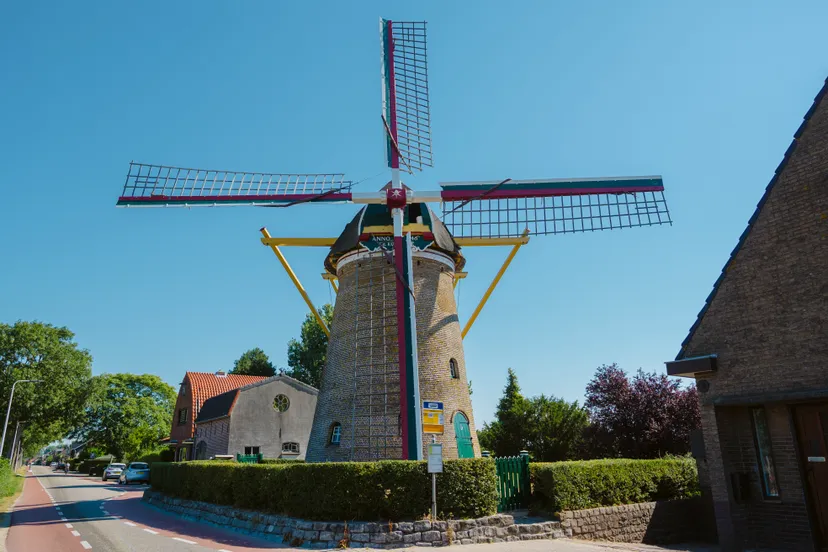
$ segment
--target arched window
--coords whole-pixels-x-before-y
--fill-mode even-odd
[[[339,445],[341,438],[341,424],[338,422],[334,422],[331,426],[329,443],[335,445]]]
[[[451,378],[454,379],[458,379],[459,377],[459,373],[456,360],[452,357],[449,362],[450,374]]]

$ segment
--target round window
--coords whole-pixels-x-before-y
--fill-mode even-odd
[[[273,404],[274,408],[279,412],[283,412],[287,411],[290,405],[290,401],[286,395],[280,394],[275,397]]]

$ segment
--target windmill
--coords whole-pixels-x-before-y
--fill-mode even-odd
[[[425,22],[400,22],[380,19],[382,82],[382,120],[390,182],[379,192],[357,192],[343,174],[279,174],[196,169],[131,163],[118,206],[214,206],[235,205],[283,207],[323,203],[350,203],[364,205],[338,238],[279,238],[262,229],[262,242],[272,249],[329,338],[328,358],[306,458],[310,460],[421,459],[424,451],[423,432],[435,434],[448,456],[465,457],[479,454],[465,374],[462,341],[519,248],[533,235],[583,232],[672,223],[663,194],[663,182],[659,176],[572,179],[504,180],[441,183],[436,191],[415,191],[402,184],[401,172],[413,173],[432,166],[432,157]],[[511,246],[509,256],[461,331],[452,289],[464,275],[462,246]],[[323,275],[337,292],[333,323],[328,329],[281,250],[283,246],[330,246]],[[441,204],[442,221],[428,205]]]

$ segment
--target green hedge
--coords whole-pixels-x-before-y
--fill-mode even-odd
[[[649,460],[614,459],[530,464],[530,475],[533,487],[532,506],[535,510],[552,512],[691,497],[699,494],[697,469],[693,458],[670,457]]]
[[[144,462],[150,465],[156,462],[172,462],[174,459],[174,451],[168,447],[161,447],[152,451],[147,451],[131,461],[132,462]]]
[[[156,463],[151,466],[151,484],[154,490],[178,497],[316,520],[360,520],[364,521],[418,519],[430,511],[431,485],[425,462],[385,461],[380,462],[244,464],[211,461],[207,462]],[[496,513],[497,500],[495,464],[489,459],[446,460],[443,473],[437,476],[438,507],[441,517],[465,518],[486,516]]]
[[[278,458],[263,458],[258,464],[288,464],[305,463],[305,460],[298,459]]]
[[[104,469],[112,462],[118,462],[118,460],[113,458],[110,454],[82,462],[78,466],[77,471],[81,473],[86,473],[92,476],[98,476],[102,475]]]

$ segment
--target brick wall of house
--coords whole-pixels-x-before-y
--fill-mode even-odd
[[[725,267],[722,280],[683,351],[683,358],[711,354],[718,354],[718,372],[698,378],[709,381],[710,390],[700,395],[710,487],[718,522],[719,537],[725,548],[762,546],[799,550],[811,550],[812,538],[796,451],[794,427],[789,407],[782,400],[774,401],[772,397],[795,392],[802,398],[823,396],[828,387],[828,99],[822,94],[787,154],[778,174],[739,249]],[[778,500],[762,499],[748,404],[765,405],[781,494]],[[734,471],[749,472],[754,496],[745,504],[735,504],[728,474]],[[742,404],[739,408],[725,405]]]
[[[200,451],[199,443],[205,442],[206,446],[204,454],[204,459],[210,458],[216,455],[223,455],[228,454],[228,448],[230,433],[230,417],[224,417],[215,420],[199,423],[196,426],[194,441],[196,445],[196,451]]]
[[[335,461],[372,459],[352,456],[354,429],[351,423],[354,411],[364,412],[364,388],[354,389],[354,373],[355,359],[356,309],[371,308],[366,289],[373,289],[374,304],[381,302],[384,293],[389,317],[383,322],[378,320],[373,330],[375,351],[386,350],[389,358],[393,358],[392,371],[396,371],[396,323],[394,317],[394,270],[383,255],[346,264],[340,268],[338,274],[340,285],[336,303],[325,369],[307,455],[307,461]],[[475,454],[480,455],[468,389],[461,333],[453,290],[453,270],[444,263],[414,254],[414,292],[416,298],[419,374],[421,400],[443,401],[445,412],[445,433],[437,438],[444,444],[443,453],[445,458],[457,458],[457,449],[453,422],[457,412],[463,412],[469,420]],[[399,430],[399,378],[392,374],[386,378],[377,378],[376,390],[387,384],[389,404],[388,414],[378,413],[375,419]],[[339,446],[329,445],[330,429],[334,422],[342,424],[342,438]],[[449,364],[453,357],[458,364],[458,378],[451,378]],[[399,450],[400,442],[398,435],[389,440],[389,450]],[[378,275],[370,281],[367,276],[373,267]],[[357,280],[362,294],[357,298]],[[423,441],[431,442],[428,435]]]

